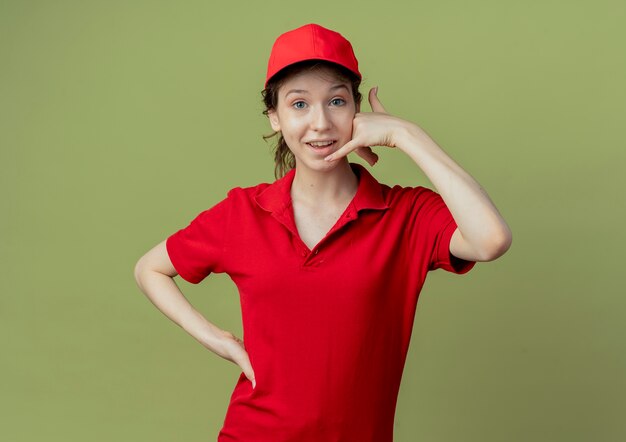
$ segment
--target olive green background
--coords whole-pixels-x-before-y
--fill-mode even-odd
[[[421,295],[396,412],[396,442],[536,441],[626,441],[626,322],[623,280],[625,159],[626,83],[626,5],[619,1],[342,1],[286,2],[132,1],[14,1],[0,1],[0,178],[2,191],[0,333],[2,344],[0,407],[2,441],[215,441],[240,369],[209,351],[164,316],[140,291],[133,277],[134,264],[144,253],[219,200],[233,187],[274,181],[271,147],[261,136],[272,132],[262,112],[261,95],[270,47],[279,34],[312,21],[340,32],[352,42],[364,76],[361,93],[378,84],[380,98],[388,112],[416,123],[484,187],[513,230],[513,246],[500,260],[478,264],[470,273],[460,276],[442,271],[431,272]],[[184,294],[210,321],[242,337],[237,288],[226,274],[213,274],[197,286],[175,278]],[[375,146],[381,160],[372,168],[354,153],[348,159],[365,165],[383,184],[433,185],[406,153]]]

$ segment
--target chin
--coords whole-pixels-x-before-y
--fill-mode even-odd
[[[306,168],[312,170],[323,172],[331,170],[337,167],[341,162],[345,161],[345,157],[340,159],[329,162],[325,161],[322,156],[320,159],[308,159],[305,161],[296,161],[296,167]]]

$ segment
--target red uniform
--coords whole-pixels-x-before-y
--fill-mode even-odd
[[[357,193],[335,225],[311,251],[300,238],[295,225],[290,193],[295,168],[276,181],[245,188],[235,187],[229,191],[226,198],[201,213],[186,227],[172,234],[166,241],[168,254],[180,276],[191,283],[198,283],[211,273],[227,273],[239,289],[245,346],[255,373],[256,387],[241,373],[232,393],[218,441],[259,442],[392,442],[397,397],[410,339],[418,297],[428,271],[439,268],[459,274],[467,273],[476,263],[455,257],[449,253],[450,239],[457,226],[449,210],[439,194],[425,187],[388,186],[380,183],[359,163],[349,163],[359,178]]]

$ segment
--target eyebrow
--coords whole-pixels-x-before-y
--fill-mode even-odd
[[[289,94],[294,93],[304,93],[304,94],[308,93],[308,91],[300,89],[292,89],[285,94],[285,99]],[[345,88],[349,93],[349,90],[347,86],[343,84],[339,84],[341,85],[336,85],[330,88],[329,90],[335,90],[341,88]]]

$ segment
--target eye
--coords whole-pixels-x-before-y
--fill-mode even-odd
[[[291,105],[297,108],[295,109],[301,109],[304,107],[298,107],[297,105],[301,103],[301,104],[305,104],[304,101],[298,101],[292,104],[294,105]]]
[[[344,103],[347,102],[344,99],[340,98],[333,98],[335,99],[331,100],[331,102],[335,102],[339,100],[340,101]]]

